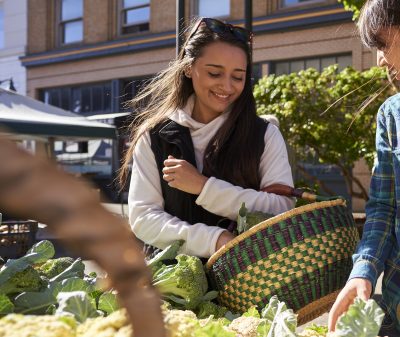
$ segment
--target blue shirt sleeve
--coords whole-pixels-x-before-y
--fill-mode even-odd
[[[396,134],[392,134],[392,128],[394,124],[393,114],[391,112],[393,100],[387,100],[380,108],[377,118],[376,147],[377,154],[372,175],[369,194],[369,200],[366,206],[366,220],[362,238],[353,257],[354,266],[349,279],[359,277],[368,279],[374,288],[379,276],[383,270],[385,262],[389,255],[395,241],[394,231],[396,210],[395,185],[395,175],[392,156],[393,142],[397,143]],[[400,101],[398,96],[396,102]]]

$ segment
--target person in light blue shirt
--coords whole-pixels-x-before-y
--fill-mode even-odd
[[[330,312],[328,325],[330,332],[334,330],[338,317],[345,312],[357,296],[365,300],[371,297],[378,278],[383,271],[382,300],[380,304],[386,313],[380,334],[382,336],[400,336],[400,196],[400,146],[398,136],[400,129],[400,93],[389,98],[380,108],[377,115],[376,148],[377,156],[373,171],[369,194],[369,200],[366,206],[366,221],[362,238],[353,257],[354,266],[346,285],[339,294]],[[387,67],[390,75],[393,79],[400,80],[400,0],[367,0],[362,9],[358,25],[361,39],[366,46],[378,49],[378,66]]]

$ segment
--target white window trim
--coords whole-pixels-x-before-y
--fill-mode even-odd
[[[58,0],[56,9],[57,15],[57,33],[56,31],[57,41],[59,46],[67,46],[79,44],[82,44],[84,40],[84,0],[82,2],[82,16],[80,17],[75,18],[67,20],[62,21],[62,0]],[[80,21],[83,22],[82,23],[82,32],[83,30],[82,38],[81,40],[68,43],[63,42],[64,25],[68,23],[76,22]]]
[[[144,33],[146,32],[128,33],[124,33],[123,30],[124,28],[139,25],[148,23],[149,25],[149,29],[150,31],[151,11],[151,1],[149,1],[149,4],[146,4],[138,6],[127,7],[125,8],[123,4],[123,0],[120,0],[118,4],[118,13],[119,11],[118,18],[119,21],[118,24],[119,35],[122,36],[136,34],[140,33]],[[148,21],[144,20],[143,22],[138,23],[129,25],[124,23],[124,13],[129,10],[133,9],[146,8],[144,7],[149,7],[150,12],[150,16]]]
[[[200,17],[199,8],[199,1],[201,0],[190,0],[190,17]],[[213,16],[214,18],[219,19],[225,19],[230,17],[231,15],[231,13],[232,5],[231,0],[229,2],[229,12],[227,15],[221,16]],[[318,0],[320,1],[322,0]]]

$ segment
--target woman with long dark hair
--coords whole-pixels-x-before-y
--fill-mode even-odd
[[[181,252],[207,258],[235,236],[227,230],[231,221],[236,219],[241,203],[245,202],[247,209],[276,214],[286,211],[294,206],[293,200],[287,197],[259,191],[264,187],[274,184],[293,185],[292,176],[284,141],[278,128],[257,117],[251,82],[251,33],[238,26],[233,26],[211,18],[199,18],[188,30],[189,34],[177,59],[151,81],[132,102],[137,116],[131,126],[131,143],[120,174],[121,183],[125,182],[131,164],[132,170],[128,200],[130,221],[133,232],[146,244],[148,254],[155,248],[163,249],[176,239],[186,240]]]
[[[339,295],[329,314],[329,331],[334,330],[338,317],[345,312],[357,296],[365,300],[369,298],[372,294],[379,276],[384,271],[382,290],[382,300],[380,304],[386,313],[380,334],[382,336],[400,336],[400,328],[400,207],[400,145],[398,140],[400,127],[400,94],[388,98],[377,113],[376,147],[377,155],[372,176],[369,194],[369,200],[366,206],[366,221],[362,238],[353,257],[354,266],[348,282]],[[367,0],[361,11],[358,27],[362,41],[368,47],[378,49],[378,65],[387,67],[392,78],[400,79],[400,0]]]

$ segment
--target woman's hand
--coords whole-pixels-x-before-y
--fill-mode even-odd
[[[354,278],[349,281],[341,291],[338,296],[329,313],[328,324],[328,328],[330,332],[335,330],[337,320],[343,313],[347,311],[349,307],[353,302],[356,297],[359,297],[365,301],[369,299],[371,295],[372,289],[372,285],[370,281],[366,279],[362,278]]]
[[[235,236],[230,232],[225,230],[225,231],[222,232],[219,237],[216,244],[216,251],[227,243],[235,238]]]
[[[200,194],[208,178],[199,173],[197,169],[192,165],[186,161],[181,159],[177,159],[170,155],[164,162],[163,175],[163,179],[167,182],[169,186],[180,190],[189,193],[197,195]]]

